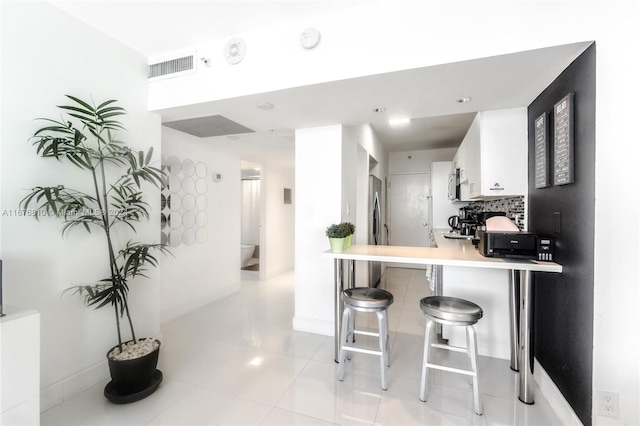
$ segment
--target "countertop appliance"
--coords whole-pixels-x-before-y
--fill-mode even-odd
[[[477,222],[474,220],[470,219],[460,220],[460,227],[459,225],[460,233],[461,235],[470,236],[471,236],[475,235],[477,228]]]
[[[453,231],[461,229],[460,228],[460,220],[459,216],[455,215],[457,216],[450,216],[448,219],[448,224],[449,226]]]
[[[449,200],[454,201],[461,201],[461,178],[460,174],[461,172],[459,168],[455,168],[449,176],[448,189],[448,196]]]
[[[458,210],[461,204],[451,201],[449,197],[449,193],[447,189],[447,184],[452,168],[452,161],[431,162],[431,171],[430,175],[431,185],[431,197],[428,201],[429,205],[429,221],[431,225],[430,229],[440,229],[451,228],[449,217],[458,215]]]
[[[554,261],[553,251],[554,243],[553,238],[546,236],[541,236],[534,233],[526,232],[489,232],[481,230],[477,232],[477,247],[482,256],[491,257],[529,259],[548,261]]]

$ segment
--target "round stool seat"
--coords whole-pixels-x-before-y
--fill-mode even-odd
[[[474,303],[460,298],[444,296],[432,296],[421,299],[420,306],[424,314],[437,320],[441,320],[469,324],[475,324],[483,315],[483,311],[481,307]]]
[[[393,303],[393,295],[389,292],[378,288],[362,287],[357,287],[355,288],[347,289],[342,292],[342,299],[345,304],[356,308],[375,309],[381,309],[387,307]]]

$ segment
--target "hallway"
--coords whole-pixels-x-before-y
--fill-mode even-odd
[[[474,415],[471,386],[464,377],[435,371],[431,373],[431,393],[427,403],[421,403],[418,398],[424,327],[424,319],[418,307],[418,300],[428,293],[429,287],[422,270],[391,268],[385,272],[380,286],[394,293],[395,302],[390,309],[390,325],[392,344],[388,392],[379,388],[379,366],[377,358],[356,353],[346,368],[344,382],[336,381],[336,365],[333,360],[333,338],[291,330],[294,305],[294,272],[289,272],[263,282],[257,280],[257,272],[243,271],[242,291],[163,325],[163,340],[159,369],[164,373],[164,381],[153,395],[141,401],[125,405],[112,405],[101,394],[107,381],[89,388],[41,414],[41,425],[328,425],[332,424],[423,425],[558,425],[559,421],[537,388],[536,403],[531,406],[520,403],[515,395],[517,379],[506,360],[480,357],[480,387],[485,414],[481,416]]]

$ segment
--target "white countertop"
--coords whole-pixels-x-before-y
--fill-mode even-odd
[[[38,312],[32,309],[27,309],[13,306],[9,305],[3,304],[2,311],[4,315],[0,317],[0,323],[2,323],[14,320],[23,317],[35,314],[38,314]]]
[[[370,261],[378,261],[394,263],[408,263],[430,265],[439,265],[497,269],[521,270],[562,273],[562,266],[554,262],[484,257],[478,251],[469,240],[445,239],[441,231],[433,231],[438,247],[416,247],[369,245],[353,245],[343,252],[335,253],[328,251],[323,252],[323,256],[338,259],[348,259]]]

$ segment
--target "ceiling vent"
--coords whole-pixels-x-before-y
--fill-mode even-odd
[[[189,55],[160,62],[149,65],[149,80],[155,80],[175,77],[196,72],[196,68],[195,53]]]
[[[253,133],[254,131],[238,123],[228,119],[220,115],[211,116],[187,119],[173,121],[163,123],[163,125],[198,137],[209,137],[231,135],[247,133]]]

